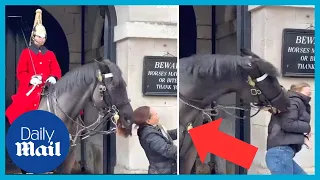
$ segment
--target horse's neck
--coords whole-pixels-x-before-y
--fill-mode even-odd
[[[58,97],[57,98],[56,100],[61,108],[60,107],[60,111],[63,110],[65,111],[63,113],[67,114],[72,118],[76,118],[84,108],[85,104],[89,101],[92,95],[92,88],[90,85],[89,88],[86,89],[86,91],[83,91],[83,89],[78,89],[71,92],[67,92],[64,94]]]
[[[180,125],[184,127],[188,126],[189,123],[191,123],[193,124],[199,117],[203,112],[202,111],[190,106],[183,103],[180,103],[179,108],[180,109],[179,114],[180,115],[179,118],[180,119],[179,121]]]
[[[195,125],[202,124],[203,120],[211,118],[207,111],[205,112],[202,110],[206,109],[211,108],[211,104],[222,96],[232,91],[228,88],[218,88],[214,89],[212,88],[208,90],[208,89],[196,87],[197,88],[194,88],[192,92],[190,90],[187,95],[181,94],[184,95],[187,99],[191,100],[191,102],[187,101],[187,102],[181,99],[180,104],[180,125],[184,127],[188,126],[190,124]],[[201,104],[193,102],[192,101],[197,95],[201,95],[203,97],[197,99],[198,101],[196,102],[201,102]],[[203,93],[201,94],[201,89],[203,89]],[[221,86],[216,86],[219,87]]]

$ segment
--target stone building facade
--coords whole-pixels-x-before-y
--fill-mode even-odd
[[[144,97],[142,94],[142,78],[143,56],[162,56],[169,54],[177,56],[177,36],[178,6],[114,6],[117,24],[114,28],[114,34],[113,38],[116,45],[116,62],[123,72],[123,76],[127,84],[127,89],[129,98],[134,109],[140,106],[145,105],[154,107],[158,112],[164,126],[168,129],[177,128],[177,99],[174,97]],[[70,69],[81,65],[81,15],[82,11],[80,6],[41,6],[54,16],[61,26],[64,31],[68,41],[70,57]],[[148,162],[143,150],[140,145],[137,137],[135,128],[132,137],[126,139],[119,137],[116,138],[117,149],[116,147],[117,161],[114,173],[143,173],[147,172]],[[90,62],[95,58],[104,57],[104,46],[101,40],[105,20],[101,17],[99,6],[87,6],[84,11],[85,15],[85,62]],[[102,150],[102,138],[100,137],[92,141],[92,146],[98,147],[100,154]],[[91,163],[91,172],[98,173],[102,173],[102,167],[93,167]]]
[[[314,6],[249,6],[249,10],[251,14],[251,50],[263,58],[271,62],[281,71],[281,60],[282,30],[286,28],[306,29],[313,26],[315,22],[314,12]],[[213,11],[212,6],[193,6],[197,26],[196,53],[237,54],[237,19],[236,6],[215,6],[215,15],[212,15]],[[251,118],[250,133],[251,144],[259,148],[251,167],[248,171],[248,174],[266,174],[270,173],[266,167],[265,160],[266,149],[267,127],[271,115],[267,112],[260,112],[255,117]],[[315,174],[314,165],[315,161],[314,150],[308,150],[304,147],[300,153],[294,158],[309,174]],[[311,104],[312,110],[312,129],[314,129],[314,78],[292,78],[282,77],[278,80],[287,90],[290,86],[294,82],[305,81],[311,85],[313,92]],[[235,170],[235,165],[215,156],[216,172],[224,174],[234,174]],[[224,120],[219,129],[230,135],[235,136],[235,119],[227,114],[223,113]],[[235,101],[235,94],[230,94],[221,98],[217,101],[226,104],[231,103]],[[209,154],[206,161],[210,161]],[[229,113],[235,113],[233,110]],[[252,114],[256,112],[252,110]]]
[[[281,69],[281,56],[282,34],[282,29],[287,28],[307,29],[315,24],[315,15],[314,6],[248,6],[251,13],[251,20],[252,24],[251,33],[251,44],[252,50],[273,64],[278,68]],[[266,142],[267,126],[270,119],[269,113],[261,112],[251,120],[251,143],[260,148],[254,160],[252,167],[249,172],[263,174],[269,172],[266,168],[264,157],[266,152],[266,144],[263,142]],[[314,149],[310,151],[304,147],[294,158],[308,173],[313,174],[315,173],[315,154]],[[315,93],[314,78],[291,78],[283,77],[278,80],[286,89],[289,89],[291,84],[301,81],[304,81],[310,84],[312,89],[311,110],[311,126],[314,131],[315,104],[314,97]],[[314,138],[311,138],[312,142],[315,143]]]

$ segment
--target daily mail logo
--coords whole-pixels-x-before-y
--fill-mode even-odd
[[[50,112],[37,110],[25,113],[16,119],[9,129],[6,139],[6,146],[11,159],[18,167],[30,173],[44,173],[52,171],[62,164],[69,152],[70,145],[69,132],[62,120]]]
[[[57,142],[53,143],[52,140],[53,137],[55,132],[54,129],[50,134],[49,131],[45,129],[45,127],[41,128],[38,130],[31,130],[27,127],[21,127],[21,140],[24,142],[16,142],[15,144],[17,148],[17,151],[16,155],[19,156],[61,156],[60,149],[60,142]],[[49,146],[42,145],[38,147],[35,147],[35,145],[32,141],[42,141],[42,140],[48,142]],[[28,142],[25,141],[30,141]]]

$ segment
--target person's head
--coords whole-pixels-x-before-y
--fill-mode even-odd
[[[42,22],[42,11],[39,9],[36,10],[35,23],[32,32],[32,33],[31,37],[34,44],[38,46],[43,46],[46,41],[47,36],[46,29],[43,25]]]
[[[33,40],[34,44],[38,46],[41,46],[45,44],[46,38],[42,36],[36,35],[34,35]]]
[[[290,90],[293,91],[298,92],[305,95],[309,97],[311,96],[311,89],[309,84],[304,82],[299,82],[301,83],[293,84],[291,85]]]
[[[141,106],[135,110],[133,114],[134,122],[137,126],[141,126],[147,124],[154,125],[158,124],[159,121],[159,117],[156,111],[152,108],[148,106]]]

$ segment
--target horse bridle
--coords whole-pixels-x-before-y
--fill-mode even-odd
[[[91,99],[94,107],[98,110],[98,117],[96,121],[90,125],[86,127],[84,122],[80,116],[78,116],[80,123],[79,123],[68,115],[68,114],[64,112],[57,101],[57,98],[51,93],[55,100],[55,106],[59,108],[61,112],[62,112],[72,121],[77,124],[77,129],[75,135],[70,134],[71,146],[76,146],[76,142],[78,137],[82,137],[81,140],[83,140],[91,136],[98,134],[109,135],[107,134],[115,133],[117,129],[117,122],[120,118],[119,116],[119,112],[118,108],[131,102],[129,98],[128,100],[114,105],[109,91],[104,81],[104,79],[110,78],[114,77],[112,73],[100,74],[102,72],[98,69],[97,76],[98,81],[95,83],[93,91],[91,95]],[[111,129],[103,131],[94,130],[102,124],[105,126],[110,119],[112,124]],[[50,101],[49,94],[45,94],[47,97],[47,105],[50,113],[55,113],[51,110]],[[96,98],[95,93],[99,93],[99,102],[97,102]],[[107,94],[109,101],[106,101],[104,97]],[[80,134],[86,130],[88,131],[84,134]],[[78,130],[79,125],[82,129]],[[98,86],[98,92],[96,90]],[[93,134],[90,133],[93,132]]]
[[[187,98],[180,93],[179,94],[179,100],[186,105],[198,110],[202,112],[203,114],[201,115],[205,115],[209,117],[209,122],[211,122],[212,121],[211,116],[217,116],[218,114],[218,110],[222,110],[226,113],[239,119],[244,119],[247,117],[239,117],[231,113],[224,109],[234,109],[246,111],[248,111],[251,109],[247,109],[234,106],[228,106],[217,104],[216,101],[212,101],[212,97],[209,97],[201,101]],[[264,96],[260,89],[256,86],[256,83],[258,83],[266,79],[269,75],[265,74],[253,80],[249,75],[248,78],[247,83],[249,84],[250,88],[251,95],[256,96]],[[194,121],[188,122],[186,127],[181,128],[180,127],[181,133],[188,133],[190,129],[194,128],[193,127],[193,124],[196,123],[197,119]],[[183,154],[186,152],[188,147],[183,147],[182,145],[186,143],[187,140],[186,137],[180,145],[180,153]],[[212,102],[215,106],[212,108],[205,108],[205,107],[208,102]],[[257,112],[253,115],[249,117],[253,117],[256,115],[260,112],[261,108],[259,108]],[[198,106],[192,104],[194,103],[198,105]],[[210,112],[205,112],[208,111]]]
[[[226,109],[233,109],[247,111],[251,110],[234,106],[229,106],[217,104],[215,100],[214,102],[211,97],[201,101],[188,98],[179,93],[179,100],[186,105],[191,107],[200,111],[205,115],[209,117],[209,122],[211,122],[212,121],[211,116],[217,116],[218,114],[218,110],[222,110],[226,113],[238,119],[245,119],[246,117],[247,116],[241,117],[237,116],[227,111]],[[264,80],[268,77],[268,73],[263,75],[255,79],[252,79],[251,76],[248,76],[247,83],[249,84],[250,88],[250,92],[252,96],[257,96],[260,100],[259,96],[264,96],[264,97],[268,102],[268,104],[264,106],[265,107],[269,107],[272,105],[271,104],[262,92],[256,85],[256,83],[262,82]],[[207,104],[207,102],[212,102],[213,105],[214,103],[214,107],[210,108],[205,108],[205,104]],[[192,122],[189,122],[187,126],[187,130],[189,130],[193,127]],[[254,114],[249,117],[253,117],[259,113],[262,108],[264,108],[262,107],[259,107],[257,112]],[[250,106],[255,108],[257,108],[254,106]],[[197,104],[198,105],[193,105],[193,104]]]
[[[89,130],[88,134],[90,131],[95,132],[92,134],[86,135],[82,139],[82,140],[99,133],[100,134],[109,135],[107,134],[115,133],[117,128],[116,129],[117,123],[120,117],[118,108],[119,108],[131,102],[129,98],[128,100],[115,104],[113,100],[110,92],[114,90],[112,90],[107,88],[107,86],[104,81],[105,79],[112,78],[113,74],[112,73],[102,74],[101,73],[99,69],[97,73],[97,78],[98,80],[95,85],[95,87],[92,93],[91,97],[93,105],[98,111],[99,109],[98,115],[99,115],[96,121],[86,128],[92,127],[96,124],[97,124],[94,129],[89,129]],[[103,123],[105,125],[110,119],[112,123],[112,128],[106,131],[96,131],[95,129]],[[99,93],[97,97],[96,98],[95,93]],[[107,101],[105,97],[105,96],[107,96]],[[98,88],[98,91],[95,90]]]

